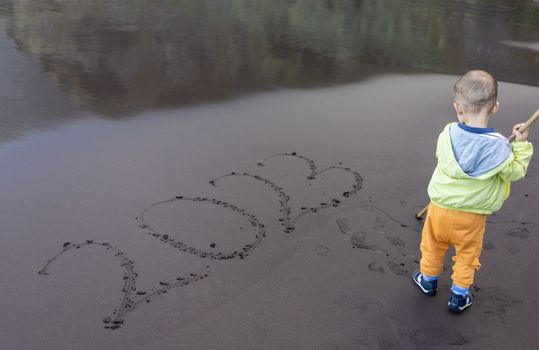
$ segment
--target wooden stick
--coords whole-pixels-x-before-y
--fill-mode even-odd
[[[421,220],[423,216],[424,216],[428,209],[428,205],[426,206],[416,214],[416,219]]]
[[[526,131],[538,118],[539,120],[539,109],[520,127],[519,131],[522,132]],[[421,220],[423,216],[424,216],[428,209],[428,205],[421,210],[415,215],[416,219]],[[511,143],[515,141],[516,137],[516,136],[513,132],[508,138],[509,142]]]
[[[519,130],[521,132],[523,132],[529,128],[531,124],[533,124],[539,117],[539,108],[524,124]],[[509,142],[514,142],[515,138],[516,140],[516,136],[515,134],[511,134],[508,139],[509,139]]]

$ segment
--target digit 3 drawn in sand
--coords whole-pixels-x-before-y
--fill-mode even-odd
[[[255,174],[244,172],[241,173],[233,172],[208,181],[212,186],[216,186],[218,181],[226,177],[239,176],[247,177],[263,183],[271,187],[278,195],[280,205],[282,214],[281,223],[286,233],[292,232],[295,228],[298,221],[304,216],[310,213],[316,213],[317,211],[332,207],[338,207],[341,203],[340,199],[333,198],[330,203],[322,203],[309,207],[301,207],[299,213],[294,217],[291,216],[292,212],[288,204],[290,197],[280,186],[268,179]],[[363,179],[359,173],[348,168],[339,166],[332,166],[319,170],[314,161],[293,151],[292,153],[282,153],[272,155],[266,158],[261,162],[257,163],[258,166],[264,167],[266,162],[273,158],[280,157],[293,157],[305,161],[309,167],[310,172],[305,178],[310,181],[314,180],[323,173],[333,170],[339,170],[352,175],[354,182],[350,190],[341,194],[346,198],[354,195],[362,188]]]
[[[256,216],[237,206],[228,202],[212,198],[176,196],[170,199],[156,202],[145,208],[137,218],[140,228],[144,230],[151,236],[185,253],[192,254],[200,258],[212,260],[227,260],[236,258],[243,259],[259,246],[266,234],[264,225]],[[207,251],[187,244],[170,234],[159,232],[147,222],[146,215],[149,211],[157,209],[161,206],[178,201],[186,201],[216,205],[230,210],[237,215],[244,216],[257,231],[252,241],[231,252]],[[66,253],[83,247],[94,246],[104,247],[121,260],[121,265],[125,270],[123,277],[124,282],[120,304],[111,314],[103,319],[106,329],[118,329],[123,325],[126,316],[142,304],[147,303],[153,298],[166,292],[171,289],[188,285],[193,282],[201,280],[208,276],[210,265],[206,265],[206,272],[198,274],[192,273],[188,276],[178,276],[175,282],[160,281],[158,288],[149,293],[136,289],[136,280],[138,275],[134,269],[134,262],[128,258],[119,248],[106,242],[96,242],[89,240],[85,242],[75,244],[68,242],[64,243],[62,250],[46,262],[45,266],[37,273],[41,275],[48,275],[52,264]],[[341,201],[333,197],[331,204],[323,203],[308,208],[303,206],[295,217],[291,217],[291,211],[288,205],[290,198],[283,188],[270,180],[255,174],[233,172],[210,181],[211,186],[216,186],[216,182],[226,177],[233,176],[242,176],[250,178],[270,186],[278,195],[283,216],[280,220],[285,232],[289,233],[294,230],[299,219],[310,213],[314,213],[325,208],[336,207],[340,205]],[[306,177],[310,182],[326,171],[339,170],[351,174],[354,180],[351,190],[342,194],[343,197],[349,197],[356,194],[361,188],[363,180],[359,173],[341,166],[331,166],[318,171],[314,161],[293,152],[271,155],[257,165],[263,167],[268,160],[278,157],[294,157],[305,161],[310,169],[310,174]]]

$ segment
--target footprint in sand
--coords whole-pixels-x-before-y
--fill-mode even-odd
[[[400,238],[387,235],[385,235],[386,239],[392,244],[395,246],[401,247],[405,247],[406,246],[405,242],[401,239]]]
[[[406,266],[406,264],[402,262],[399,263],[395,261],[389,260],[386,264],[389,269],[396,275],[400,276],[402,275],[406,275],[406,276],[410,275],[412,271],[408,270],[405,266]]]
[[[354,232],[351,237],[350,242],[353,248],[364,249],[374,251],[385,255],[387,252],[383,249],[379,247],[376,245],[370,244],[366,242],[366,236],[364,232]]]
[[[373,262],[369,264],[368,267],[369,270],[375,272],[382,274],[385,272],[384,267],[375,262]]]
[[[383,233],[385,232],[386,220],[382,218],[377,217],[375,220],[375,225],[373,226],[373,230],[378,232]]]
[[[380,254],[387,258],[386,265],[392,273],[399,276],[408,275],[414,270],[408,266],[412,265],[415,266],[419,261],[412,255],[405,254],[404,252],[400,251],[392,256],[389,251],[376,245],[367,242],[366,234],[362,231],[352,232],[349,227],[347,218],[337,218],[336,222],[340,232],[351,236],[350,241],[352,248],[356,248],[360,249],[369,250]],[[405,242],[397,237],[384,235],[391,244],[397,248],[405,247]],[[384,269],[379,265],[374,262],[368,265],[369,270],[374,272],[383,273]],[[404,258],[405,261],[397,261],[397,256],[400,259]]]
[[[505,319],[505,315],[512,306],[523,303],[523,301],[511,296],[499,287],[483,287],[479,288],[475,287],[474,302],[478,307],[478,309],[483,310],[479,319],[484,323],[503,322]]]
[[[521,239],[528,239],[529,237],[530,231],[524,226],[526,225],[521,225],[520,227],[512,229],[505,234],[509,237],[513,237]]]
[[[320,245],[316,247],[316,254],[320,256],[325,256],[329,254],[330,254],[331,250],[327,247],[322,245]]]
[[[506,247],[507,251],[512,254],[517,254],[521,252],[520,248],[513,239],[525,240],[529,238],[530,232],[527,226],[531,223],[527,222],[522,222],[519,226],[510,230],[506,232],[506,236],[508,239],[508,244]]]
[[[349,227],[347,218],[337,218],[336,222],[340,231],[344,234],[351,235],[350,242],[353,248],[363,249],[372,251],[377,252],[384,255],[389,256],[388,252],[381,248],[376,245],[368,243],[366,239],[366,234],[362,231],[352,232]]]
[[[458,346],[463,345],[469,342],[469,340],[456,330],[446,327],[433,327],[435,328],[423,329],[419,329],[412,333],[405,334],[402,336],[408,338],[413,345],[415,349],[430,349],[442,345]]]
[[[446,325],[440,326],[434,325],[430,327],[414,329],[414,324],[404,323],[393,320],[389,317],[389,321],[384,330],[379,331],[381,334],[378,339],[378,344],[380,349],[385,349],[389,350],[398,349],[417,349],[419,350],[438,349],[464,345],[472,342],[475,339],[470,339],[455,329]]]
[[[483,249],[489,251],[494,250],[496,248],[494,244],[490,241],[488,240],[484,240],[483,245]]]
[[[520,247],[516,245],[513,241],[509,241],[506,247],[507,251],[511,254],[517,254],[521,252],[521,251]]]

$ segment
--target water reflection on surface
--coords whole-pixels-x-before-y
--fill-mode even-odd
[[[34,0],[24,1],[0,0],[0,14],[5,23],[5,32],[15,43],[17,49],[34,57],[46,77],[76,105],[110,117],[131,115],[149,108],[177,106],[225,98],[246,92],[282,86],[293,87],[308,87],[357,81],[387,71],[460,73],[469,68],[482,67],[491,71],[501,80],[539,86],[539,53],[533,49],[534,42],[539,41],[539,3],[532,1],[421,1],[390,0],[372,1],[350,0],[114,0],[68,1]],[[26,79],[19,84],[33,84]]]

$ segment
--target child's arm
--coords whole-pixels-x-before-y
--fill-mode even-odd
[[[525,175],[533,153],[533,147],[531,143],[527,141],[528,133],[528,129],[521,133],[519,129],[523,124],[518,124],[513,127],[513,132],[516,136],[515,140],[512,144],[514,159],[510,164],[499,173],[499,176],[506,181],[516,181],[524,177]]]

